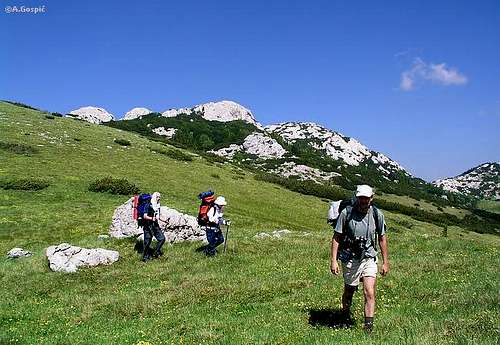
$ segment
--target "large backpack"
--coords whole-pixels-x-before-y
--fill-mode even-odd
[[[198,195],[198,199],[200,199],[201,203],[199,207],[198,218],[197,216],[198,224],[201,226],[206,226],[208,223],[208,214],[207,214],[211,207],[213,207],[215,200],[216,199],[213,191],[209,190],[210,191],[203,192]]]
[[[353,206],[355,202],[355,199],[351,198],[352,199],[345,199],[331,202],[330,205],[328,212],[327,223],[331,225],[335,228],[340,214],[347,206]]]
[[[143,217],[144,213],[147,213],[149,204],[150,204],[152,198],[150,194],[142,194],[137,197],[137,203],[136,206],[134,210],[134,216],[137,221],[138,225],[139,226],[143,226]],[[136,198],[134,198],[134,204],[136,199]]]

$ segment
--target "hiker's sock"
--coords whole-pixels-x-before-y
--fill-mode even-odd
[[[373,323],[374,317],[365,317],[365,323],[364,327],[367,332],[371,332],[373,329]]]

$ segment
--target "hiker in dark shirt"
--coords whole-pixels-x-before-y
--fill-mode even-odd
[[[159,192],[154,192],[152,198],[148,205],[145,208],[146,212],[144,213],[142,218],[143,220],[144,242],[144,246],[143,257],[142,261],[146,262],[152,259],[150,252],[150,245],[152,241],[153,236],[156,238],[157,242],[156,248],[153,254],[153,257],[156,258],[163,255],[161,249],[165,241],[165,237],[158,223],[160,215],[160,202],[161,196]]]

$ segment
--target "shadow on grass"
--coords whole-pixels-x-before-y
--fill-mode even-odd
[[[134,247],[134,249],[138,254],[142,255],[144,251],[144,243],[141,241],[137,241]],[[152,256],[154,252],[154,249],[151,247],[149,247],[148,250],[147,255]]]
[[[309,317],[309,324],[315,327],[320,326],[324,326],[332,328],[350,328],[355,325],[355,320],[351,319],[350,317],[345,315],[340,309],[308,309]]]
[[[205,252],[205,250],[206,250],[208,246],[206,245],[202,245],[204,246],[201,246],[195,249],[195,252]]]

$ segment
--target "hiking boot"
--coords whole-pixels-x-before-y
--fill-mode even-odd
[[[164,255],[164,254],[161,250],[160,252],[156,252],[153,254],[153,258],[155,258],[155,259],[160,257]]]
[[[367,334],[369,334],[373,332],[373,317],[365,317],[364,329]]]
[[[146,263],[147,262],[152,260],[151,256],[144,256],[141,261]]]

